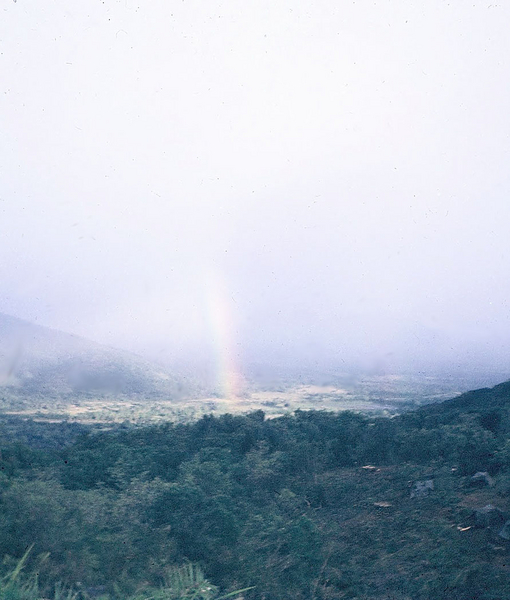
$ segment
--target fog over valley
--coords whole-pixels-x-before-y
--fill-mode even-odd
[[[20,1],[3,4],[0,37],[2,141],[0,145],[0,312],[142,355],[171,369],[245,377],[343,373],[439,375],[474,373],[501,381],[509,376],[509,124],[509,8],[504,5],[389,2],[365,3],[254,2],[248,6],[233,2],[103,2],[71,7],[59,0],[32,6]]]

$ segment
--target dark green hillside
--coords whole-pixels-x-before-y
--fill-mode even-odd
[[[415,413],[429,416],[432,415],[437,415],[442,422],[459,417],[461,414],[480,413],[490,410],[496,410],[502,414],[510,409],[510,380],[490,388],[484,388],[464,393],[455,398],[442,403],[429,405],[420,409]]]
[[[195,423],[146,426],[118,426],[107,431],[96,430],[49,429],[44,435],[28,422],[18,423],[23,444],[13,438],[13,423],[9,423],[1,440],[0,555],[6,556],[5,573],[33,543],[25,572],[39,572],[40,593],[49,598],[56,581],[68,583],[84,598],[99,593],[117,598],[213,598],[214,594],[192,596],[176,591],[175,575],[191,563],[224,592],[255,586],[244,594],[245,600],[413,599],[500,600],[510,598],[510,534],[504,526],[510,515],[510,486],[509,401],[510,383],[480,390],[394,418],[371,418],[357,414],[296,411],[294,415],[268,420],[261,411],[242,416],[205,417]],[[54,434],[59,443],[47,443]]]

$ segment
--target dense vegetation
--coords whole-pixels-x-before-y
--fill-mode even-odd
[[[298,412],[271,420],[260,411],[243,416],[206,416],[194,423],[137,427],[128,424],[107,430],[6,419],[0,434],[0,552],[5,583],[28,550],[15,597],[23,598],[22,586],[46,597],[67,595],[150,598],[213,598],[246,587],[245,600],[420,599],[496,600],[510,597],[507,542],[492,529],[471,527],[472,510],[490,503],[506,511],[510,489],[510,383],[488,390],[479,390],[440,405],[426,407],[396,418],[372,418],[352,413]],[[477,471],[488,471],[494,479],[494,486],[472,487],[470,477]],[[413,482],[433,479],[434,489],[422,497],[412,497]],[[198,577],[197,586],[177,595],[175,580],[190,575]]]

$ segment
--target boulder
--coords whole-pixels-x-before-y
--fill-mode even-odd
[[[504,524],[502,528],[498,533],[498,536],[507,541],[510,541],[510,520],[507,520]]]
[[[469,482],[471,486],[476,487],[487,487],[485,486],[492,487],[494,484],[494,479],[490,476],[488,472],[477,472],[470,478]]]
[[[389,502],[384,501],[380,501],[378,502],[374,502],[374,506],[381,508],[387,508],[392,507],[392,504]]]
[[[501,529],[507,520],[506,515],[498,508],[490,504],[475,510],[473,515],[475,528],[489,528],[498,530]]]
[[[360,467],[364,470],[368,472],[376,472],[381,470],[375,466],[371,465],[367,465]]]
[[[428,496],[434,489],[434,480],[428,479],[429,480],[416,481],[413,486],[411,493],[411,498],[420,498]]]

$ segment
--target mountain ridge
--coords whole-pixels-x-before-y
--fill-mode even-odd
[[[96,394],[100,395],[117,394],[153,397],[181,397],[195,385],[189,378],[173,374],[133,353],[106,346],[79,336],[36,324],[0,312],[0,390],[20,396],[39,394],[55,396],[67,396],[71,394]]]

